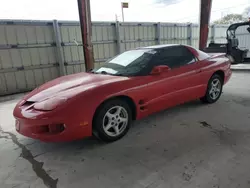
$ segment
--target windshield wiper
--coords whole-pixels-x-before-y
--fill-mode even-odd
[[[91,73],[98,74],[109,74],[105,71],[97,72],[93,70],[92,69]]]
[[[109,74],[109,73],[105,71],[102,71],[99,73],[104,74]]]
[[[114,74],[116,76],[125,76],[126,77],[130,76],[127,72],[126,73],[122,73]]]
[[[107,75],[120,76],[126,76],[126,74],[121,74],[123,73],[115,74],[114,72],[114,74],[106,72],[107,71],[102,71],[98,72],[94,71],[91,71],[91,73],[96,74],[102,74]]]

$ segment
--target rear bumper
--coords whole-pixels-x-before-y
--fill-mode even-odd
[[[226,72],[225,70],[225,74],[224,83],[225,85],[230,79],[232,75],[232,71],[229,67],[229,70],[228,68]]]

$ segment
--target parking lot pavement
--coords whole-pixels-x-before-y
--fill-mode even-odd
[[[197,101],[166,110],[134,123],[127,136],[116,142],[109,144],[104,144],[94,139],[89,139],[67,143],[45,143],[20,136],[14,131],[14,120],[12,116],[12,110],[18,100],[15,100],[0,103],[0,188],[18,187],[25,188],[55,187],[62,188],[106,188],[114,188],[118,187],[125,188],[192,188],[196,187],[209,188],[250,188],[250,182],[250,73],[234,72],[231,81],[224,87],[224,92],[217,103],[210,105],[205,105]]]

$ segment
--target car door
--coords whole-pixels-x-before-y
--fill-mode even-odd
[[[173,60],[172,51],[176,49],[168,47],[165,49],[161,49],[157,50],[157,53],[151,61],[149,65],[148,71],[148,75],[143,77],[142,83],[146,83],[140,87],[139,97],[140,101],[139,104],[141,113],[146,115],[147,114],[153,113],[158,111],[169,107],[174,105],[179,102],[175,98],[177,88],[179,80],[180,79],[176,79],[177,75],[176,74],[176,69],[164,72],[158,75],[151,75],[150,72],[155,66],[162,66],[166,65],[170,67]]]
[[[161,73],[160,75],[153,75],[143,76],[141,81],[142,83],[138,90],[141,91],[137,93],[139,101],[138,102],[140,110],[140,116],[146,116],[149,114],[159,111],[168,107],[168,103],[166,95],[166,87],[169,90],[173,89],[174,83],[173,85],[174,81],[172,78],[173,76],[170,72],[169,74],[165,73]]]
[[[179,104],[198,98],[202,95],[204,85],[203,85],[201,80],[200,77],[202,73],[201,69],[202,65],[198,60],[191,52],[187,47],[181,45],[179,46],[174,46],[170,48],[172,49],[167,49],[169,54],[170,54],[167,65],[171,68],[172,81],[171,81],[173,85],[172,84],[171,90],[167,89],[166,90],[166,96],[167,100],[171,100],[172,101],[170,105],[175,105]]]
[[[151,75],[144,77],[144,81],[148,83],[146,87],[141,87],[141,93],[144,97],[141,106],[141,110],[148,113],[153,113],[163,109],[177,105],[190,100],[195,99],[200,96],[200,92],[201,82],[199,78],[201,71],[201,65],[196,58],[186,47],[182,46],[172,46],[160,50],[158,55],[152,60],[152,67],[162,65],[167,65],[171,70],[164,72],[159,75]]]
[[[141,82],[139,87],[137,88],[139,92],[136,92],[136,96],[140,113],[138,114],[140,118],[163,109],[167,108],[169,103],[166,99],[166,90],[170,91],[174,89],[174,84],[175,80],[173,78],[174,74],[170,71],[164,72],[158,75],[154,75],[150,74],[152,70],[155,66],[163,65],[167,65],[166,52],[165,53],[160,50],[156,49],[157,52],[147,66],[144,76],[141,76],[140,81]]]

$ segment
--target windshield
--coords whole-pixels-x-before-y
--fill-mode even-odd
[[[152,58],[156,52],[157,51],[155,51],[151,49],[140,49],[136,50],[132,50],[124,52],[105,62],[103,66],[97,69],[95,69],[91,72],[97,73],[108,74],[124,76],[132,76],[137,74],[143,70],[145,68],[146,68],[149,62]]]

